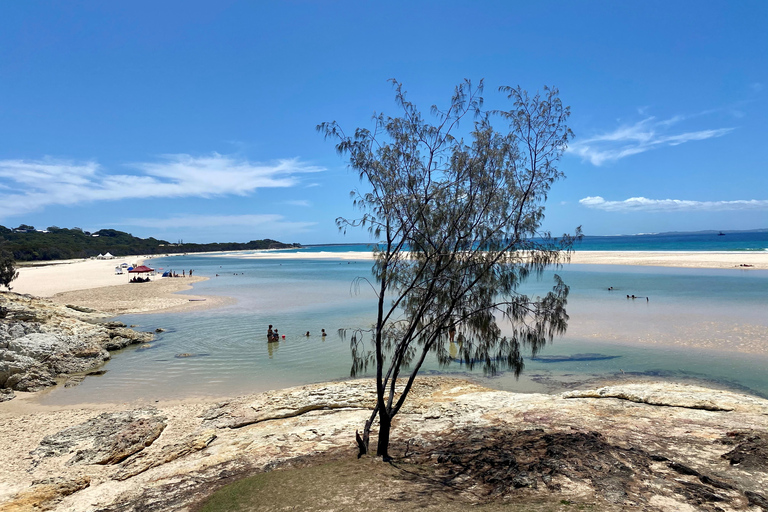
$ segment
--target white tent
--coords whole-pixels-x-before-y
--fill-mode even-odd
[[[115,256],[112,255],[108,252],[103,255],[103,259],[115,259]]]
[[[99,255],[95,258],[98,259],[104,259],[104,257],[100,252]]]

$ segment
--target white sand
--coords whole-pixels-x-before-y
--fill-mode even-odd
[[[132,266],[136,264],[141,265],[147,256],[132,256],[124,259],[105,260],[87,259],[70,260],[36,263],[31,265],[19,267],[19,276],[12,284],[13,291],[22,294],[29,294],[41,297],[50,297],[58,293],[70,291],[126,284],[130,278],[128,274],[115,275],[115,267],[124,262]]]
[[[134,274],[115,275],[115,267],[126,261],[129,265],[146,264],[152,268],[150,256],[134,256],[123,259],[107,260],[86,259],[50,262],[19,267],[19,278],[12,283],[13,292],[50,298],[59,304],[73,304],[90,308],[113,315],[209,308],[232,302],[227,297],[205,297],[193,295],[179,295],[175,292],[191,289],[191,284],[208,278],[199,276],[180,278],[163,278],[158,275],[151,277],[152,281],[147,283],[128,283]]]
[[[572,255],[571,263],[580,264],[628,265],[674,267],[734,269],[768,269],[768,251],[739,252],[664,252],[626,251],[577,251]],[[234,253],[218,254],[219,257],[250,259],[290,260],[297,259],[363,261],[372,259],[372,253],[362,252],[282,252],[265,251],[253,253]],[[752,266],[746,267],[739,266],[744,264]]]
[[[572,255],[571,263],[578,264],[632,265],[641,266],[679,267],[692,268],[745,269],[768,269],[768,251],[732,252],[664,252],[629,251],[618,252],[606,251],[577,251]],[[740,265],[751,265],[747,268]]]

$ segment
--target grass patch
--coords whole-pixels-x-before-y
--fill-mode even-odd
[[[198,508],[198,512],[299,511],[353,511],[364,510],[372,512],[397,511],[457,512],[471,509],[480,512],[561,512],[581,510],[606,510],[591,504],[564,499],[562,495],[537,493],[530,495],[523,494],[489,503],[468,492],[460,492],[435,478],[431,466],[423,464],[388,464],[372,458],[349,458],[300,468],[282,469],[260,474],[237,481],[222,487]]]

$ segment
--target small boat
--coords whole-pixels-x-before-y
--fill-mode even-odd
[[[189,299],[189,301],[206,301],[206,299],[204,298],[196,298],[192,299]]]
[[[718,236],[725,236],[725,232],[724,234],[721,230],[718,234]]]

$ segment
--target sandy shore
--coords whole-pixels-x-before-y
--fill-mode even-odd
[[[695,268],[734,269],[768,269],[768,251],[744,252],[658,252],[636,251],[577,251],[572,255],[571,263],[579,264],[626,265]],[[264,251],[244,254],[232,253],[219,254],[218,257],[249,259],[280,260],[300,259],[327,260],[363,261],[372,259],[372,253],[354,252],[282,252]]]
[[[129,274],[115,274],[115,267],[124,261],[131,265],[143,263],[152,256],[132,256],[124,259],[106,260],[72,260],[51,262],[20,267],[18,279],[12,283],[14,292],[49,298],[60,304],[72,304],[93,309],[115,315],[134,313],[162,312],[210,308],[229,303],[230,299],[223,297],[206,297],[194,295],[179,295],[175,293],[190,289],[192,284],[208,278],[200,276],[181,278],[162,278],[156,275],[149,283],[129,283]]]
[[[577,251],[572,255],[571,263],[578,264],[591,264],[647,266],[697,268],[732,269],[768,269],[768,251],[742,252],[669,252],[626,251],[622,252],[604,251]]]
[[[50,297],[53,301],[62,304],[72,304],[116,315],[136,313],[165,312],[184,311],[194,309],[205,309],[231,303],[231,299],[224,297],[208,297],[175,293],[191,289],[193,283],[206,280],[207,277],[194,276],[185,278],[157,278],[153,281],[148,283],[133,283],[63,292]]]

